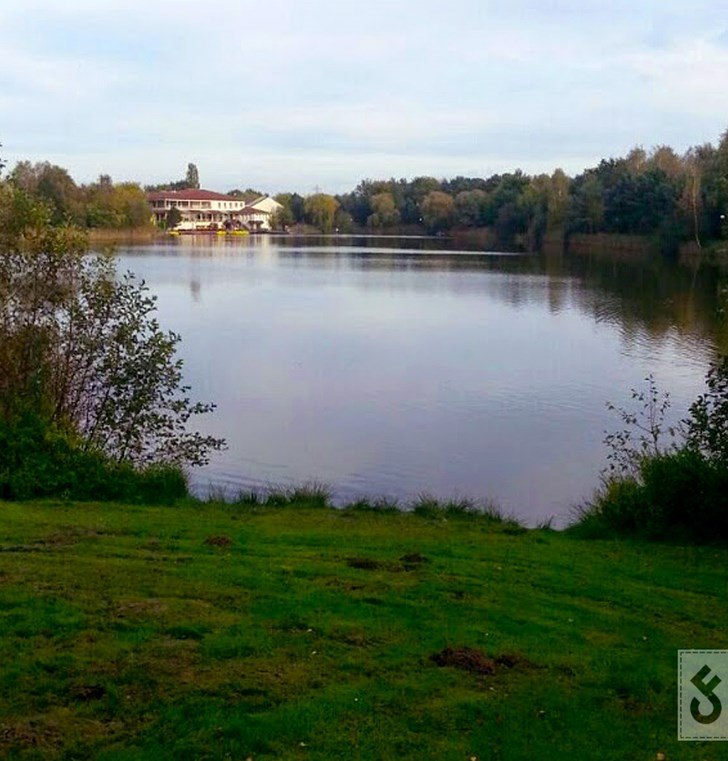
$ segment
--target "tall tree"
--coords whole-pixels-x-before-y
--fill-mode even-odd
[[[50,433],[64,430],[76,449],[100,452],[112,460],[140,465],[148,463],[204,464],[210,450],[221,448],[223,441],[187,430],[187,423],[196,415],[209,411],[213,406],[191,402],[182,381],[182,362],[175,357],[179,336],[161,330],[155,318],[155,297],[131,275],[117,276],[113,257],[87,255],[85,236],[69,226],[52,227],[50,208],[14,188],[0,186],[0,334],[0,426],[12,426],[23,416],[33,415]]]
[[[333,232],[335,224],[335,216],[339,205],[337,200],[333,196],[322,193],[316,193],[305,198],[305,212],[307,220],[310,224],[316,227],[322,232],[327,234]]]
[[[396,207],[394,198],[391,192],[386,191],[375,194],[371,199],[371,203],[372,213],[367,220],[367,226],[374,228],[383,228],[396,226],[400,220],[400,214]]]
[[[548,229],[562,229],[565,224],[569,200],[569,196],[571,181],[561,168],[557,168],[551,176],[551,180],[548,197],[547,225]]]
[[[199,173],[197,167],[194,163],[189,163],[188,166],[185,180],[187,188],[194,189],[199,189],[200,187]]]
[[[488,199],[487,193],[481,189],[473,189],[459,191],[454,199],[456,218],[456,224],[465,227],[477,227],[484,224],[485,215]]]
[[[432,190],[423,199],[420,206],[422,218],[422,222],[428,231],[434,233],[441,232],[450,228],[454,222],[455,218],[455,205],[452,196],[439,190]]]

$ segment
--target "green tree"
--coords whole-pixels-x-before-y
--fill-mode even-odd
[[[305,205],[304,198],[297,193],[281,193],[275,196],[275,200],[283,206],[286,213],[284,219],[291,221],[286,224],[297,224],[303,222],[305,214],[304,205]]]
[[[340,208],[338,208],[335,214],[334,224],[334,228],[337,233],[347,234],[353,231],[354,224],[353,219],[350,213]]]
[[[85,214],[81,190],[75,183],[66,169],[48,162],[39,162],[35,164],[25,161],[18,163],[11,173],[9,179],[15,187],[43,200],[48,204],[51,210],[51,224],[59,224],[66,221],[83,223]]]
[[[30,161],[25,160],[17,163],[9,175],[9,180],[13,185],[29,194],[33,195],[37,194],[38,176],[37,165],[34,166]]]
[[[227,192],[229,196],[242,199],[247,205],[265,195],[263,192],[252,188],[246,188],[244,191],[237,188]]]
[[[646,170],[648,165],[648,158],[646,152],[642,146],[637,146],[630,150],[625,160],[624,160],[631,174],[638,174]]]
[[[182,362],[174,356],[180,339],[176,333],[162,331],[155,318],[156,302],[145,285],[129,274],[117,277],[113,258],[101,255],[88,256],[85,237],[71,226],[51,226],[51,211],[21,191],[5,185],[0,190],[0,367],[0,424],[12,427],[19,419],[31,414],[45,432],[61,431],[77,450],[99,453],[113,461],[139,466],[154,463],[202,465],[211,451],[223,447],[224,441],[189,430],[186,425],[196,416],[211,410],[213,405],[192,402],[182,381]]]
[[[707,460],[728,472],[728,356],[724,356],[710,366],[706,379],[707,391],[699,397],[690,407],[690,416],[684,423],[687,433],[686,438],[688,447],[700,452]]]
[[[464,190],[460,192],[455,196],[454,200],[457,224],[464,227],[478,227],[484,224],[485,215],[488,199],[487,193],[481,189],[474,189],[472,190]]]
[[[561,168],[557,168],[551,176],[551,180],[548,194],[547,209],[547,229],[562,229],[565,224],[569,200],[569,196],[571,181]]]
[[[670,146],[665,145],[661,145],[654,148],[651,152],[649,159],[649,165],[664,172],[668,176],[672,178],[678,178],[685,174],[685,166],[682,160]]]
[[[317,228],[322,232],[327,234],[333,232],[335,224],[335,218],[336,212],[339,206],[338,201],[332,196],[322,193],[317,193],[306,197],[304,206],[306,218],[309,223]]]
[[[172,230],[176,228],[180,223],[182,219],[182,214],[176,206],[172,206],[167,212],[165,218],[165,225],[168,230]]]
[[[602,230],[604,221],[604,189],[595,170],[589,170],[574,179],[572,194],[567,213],[567,222],[566,226],[567,232],[579,232],[594,233]]]
[[[383,191],[372,196],[370,202],[372,213],[367,220],[367,226],[374,228],[383,228],[396,226],[400,220],[400,214],[396,207],[395,200],[391,192]]]
[[[454,222],[455,218],[455,206],[453,198],[448,194],[437,190],[433,190],[426,195],[422,201],[420,208],[423,223],[427,230],[432,233],[441,232],[450,228]]]
[[[152,215],[152,211],[146,199],[146,195],[138,184],[128,182],[114,185],[109,175],[101,175],[96,183],[85,187],[85,217],[86,225],[91,228],[135,228],[149,225]]]
[[[187,188],[194,189],[199,189],[200,185],[199,174],[197,166],[193,163],[189,163],[188,166],[185,180]]]

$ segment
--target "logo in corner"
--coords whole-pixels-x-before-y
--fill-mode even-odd
[[[678,740],[728,740],[728,650],[679,650],[678,655]]]

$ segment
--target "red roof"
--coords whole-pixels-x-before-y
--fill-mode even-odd
[[[242,201],[242,199],[223,194],[201,189],[187,189],[181,190],[154,191],[147,194],[148,201],[173,200],[202,201]]]

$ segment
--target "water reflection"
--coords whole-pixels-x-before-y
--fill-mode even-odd
[[[687,267],[662,261],[616,262],[599,257],[517,256],[488,252],[448,251],[446,240],[361,241],[355,246],[339,240],[304,242],[263,238],[231,241],[189,240],[120,251],[121,266],[138,272],[159,296],[160,321],[182,334],[187,377],[199,398],[215,400],[220,407],[207,428],[229,440],[231,448],[195,477],[197,485],[218,484],[234,489],[318,478],[333,484],[340,499],[384,494],[405,499],[423,491],[446,495],[494,496],[505,508],[533,521],[554,515],[563,519],[570,505],[592,491],[604,460],[603,432],[617,423],[603,406],[606,399],[627,405],[630,388],[651,372],[672,395],[678,417],[701,389],[704,372],[713,353],[728,346],[725,323],[719,312],[723,275],[711,266]]]

